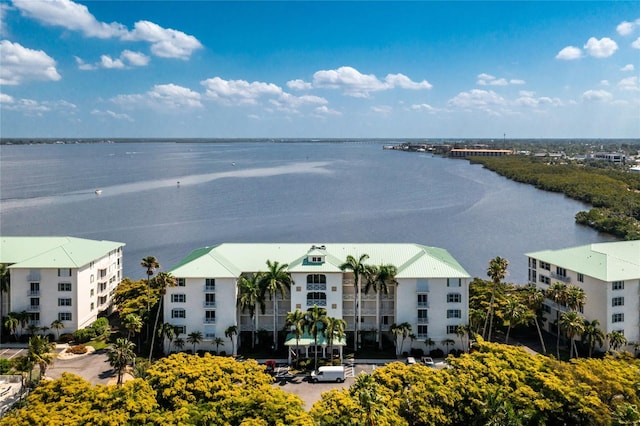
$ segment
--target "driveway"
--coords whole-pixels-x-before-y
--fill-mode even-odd
[[[106,385],[116,377],[108,361],[106,351],[102,350],[83,355],[65,359],[61,358],[57,358],[51,366],[47,370],[47,377],[54,379],[60,378],[64,372],[73,373],[83,378],[93,384],[102,384]]]

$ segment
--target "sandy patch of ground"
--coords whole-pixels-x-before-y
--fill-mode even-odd
[[[62,350],[57,356],[60,359],[66,360],[80,357],[85,356],[95,351],[95,348],[91,346],[86,346],[87,352],[83,354],[74,354],[67,351],[68,347],[68,344],[67,347]]]

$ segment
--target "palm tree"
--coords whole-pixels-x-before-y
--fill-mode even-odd
[[[29,313],[26,311],[22,311],[16,314],[16,315],[18,319],[20,327],[20,336],[22,336],[24,331],[24,329],[27,325],[29,323],[30,317]]]
[[[64,324],[61,320],[57,319],[50,324],[50,328],[56,330],[56,340],[58,340],[59,342],[60,336],[60,330],[64,328]]]
[[[436,342],[432,339],[433,338],[427,337],[424,342],[427,347],[430,348],[436,345]],[[431,351],[430,349],[429,351]]]
[[[135,355],[134,350],[135,344],[124,338],[118,338],[113,346],[108,353],[108,359],[110,364],[115,370],[117,374],[117,385],[122,385],[123,381],[122,379],[126,366],[135,359]]]
[[[498,256],[490,261],[487,271],[487,275],[492,279],[492,290],[490,302],[488,309],[488,313],[486,318],[483,330],[483,338],[487,337],[487,341],[491,340],[492,327],[493,327],[494,312],[495,296],[497,287],[507,274],[508,260]],[[489,325],[488,334],[487,333],[487,321]]]
[[[570,351],[569,358],[573,358],[574,348],[577,357],[577,349],[575,344],[574,337],[580,335],[584,332],[584,319],[575,311],[570,311],[565,313],[560,317],[560,321],[561,327],[565,332],[569,340],[570,347]]]
[[[540,289],[539,289],[534,285],[527,285],[525,289],[525,303],[532,313],[531,317],[535,325],[540,341],[543,353],[543,354],[547,354],[546,347],[539,323],[538,318],[538,313],[541,308],[545,298],[544,292]]]
[[[175,287],[177,284],[175,277],[171,273],[167,272],[161,272],[155,277],[154,284],[159,291],[160,295],[155,318],[153,331],[149,355],[149,361],[151,362],[154,346],[156,331],[162,305],[163,300],[166,293],[166,289],[169,287]]]
[[[504,320],[508,325],[507,332],[505,338],[505,344],[508,344],[510,332],[513,327],[519,325],[527,321],[527,308],[519,300],[514,297],[512,297],[507,300],[504,313]]]
[[[345,333],[346,325],[346,321],[340,318],[330,317],[326,317],[326,327],[325,336],[327,339],[327,343],[330,349],[330,354],[333,355],[333,344],[335,339],[339,340],[343,338]]]
[[[293,332],[296,338],[296,364],[300,363],[299,362],[298,357],[299,345],[299,341],[304,333],[305,325],[306,325],[305,320],[306,317],[304,313],[297,308],[296,311],[288,313],[286,319],[285,327]]]
[[[180,338],[178,334],[174,342],[174,347],[180,351],[184,348],[185,342],[185,341],[181,336]]]
[[[41,328],[34,324],[29,324],[27,327],[28,333],[31,337],[36,336],[36,335],[40,329]]]
[[[480,309],[475,309],[471,308],[469,311],[469,315],[470,325],[475,333],[479,334],[483,323],[487,316],[486,310]]]
[[[381,395],[378,389],[379,385],[375,380],[372,375],[365,374],[358,375],[354,384],[348,392],[357,400],[358,411],[353,414],[358,415],[364,415],[367,424],[371,426],[375,425],[378,418],[382,415],[386,408]]]
[[[51,343],[44,336],[34,336],[29,339],[28,356],[29,360],[33,363],[38,364],[40,371],[40,378],[45,376],[48,365],[50,365],[54,358],[52,352],[55,348],[55,344]]]
[[[149,336],[149,328],[150,300],[150,291],[151,293],[150,280],[151,276],[154,274],[155,270],[160,268],[160,265],[157,259],[153,256],[148,256],[143,258],[141,262],[141,266],[146,269],[147,281],[147,308],[146,312],[147,318],[147,322],[145,342],[146,342]]]
[[[412,330],[412,326],[407,322],[404,322],[399,324],[395,324],[395,323],[391,325],[390,330],[394,337],[394,341],[396,346],[396,356],[401,355],[405,339],[410,335]],[[398,348],[397,341],[401,336],[401,342]]]
[[[125,316],[122,323],[123,325],[128,331],[127,340],[131,340],[132,336],[141,331],[143,324],[142,320],[137,314],[131,313]]]
[[[581,340],[588,348],[588,356],[591,357],[596,344],[601,347],[604,344],[605,336],[603,332],[599,327],[600,324],[598,320],[589,321],[585,319],[584,324],[584,329]]]
[[[618,331],[614,331],[607,334],[607,337],[611,351],[617,351],[621,347],[627,344],[627,340],[623,333]]]
[[[175,330],[175,326],[169,323],[163,323],[159,329],[158,332],[159,337],[163,337],[169,341],[168,349],[169,354],[171,350],[172,343],[176,335]]]
[[[556,355],[559,360],[560,357],[560,332],[561,334],[560,325],[560,306],[565,304],[567,285],[561,282],[556,282],[549,287],[546,292],[546,297],[554,301],[556,305],[556,312],[557,334]]]
[[[367,276],[367,280],[364,291],[367,295],[370,289],[376,292],[377,302],[377,314],[376,312],[378,326],[377,333],[377,338],[379,345],[379,350],[383,350],[382,339],[382,315],[381,317],[382,305],[381,294],[387,295],[389,291],[389,285],[397,285],[395,278],[397,274],[397,269],[394,265],[389,264],[385,265],[375,266],[370,266]]]
[[[238,329],[237,325],[233,325],[228,327],[227,327],[224,332],[226,337],[230,339],[232,346],[232,355],[235,355],[235,343],[234,336],[237,335]]]
[[[264,300],[265,293],[269,293],[269,299],[274,301],[273,331],[274,335],[274,350],[278,350],[278,329],[277,325],[278,307],[278,292],[284,300],[285,294],[290,288],[293,283],[291,276],[287,270],[289,264],[284,264],[280,265],[277,261],[272,262],[268,259],[267,262],[268,272],[263,273],[260,280],[261,296]]]
[[[357,259],[351,255],[348,255],[345,262],[339,266],[343,272],[348,270],[352,272],[354,276],[354,322],[353,320],[354,328],[354,351],[358,351],[359,341],[360,316],[359,305],[359,300],[360,296],[359,287],[360,277],[366,274],[368,268],[364,262],[370,257],[366,254],[363,254]]]
[[[461,324],[456,327],[456,335],[460,338],[461,344],[461,346],[466,353],[468,345],[466,347],[464,344],[464,336],[471,333],[471,330],[469,325]]]
[[[9,297],[10,285],[10,272],[6,264],[0,264],[0,318],[4,317],[5,311],[4,313],[4,309],[5,293]]]
[[[455,342],[453,339],[449,338],[442,341],[442,342],[446,347],[446,352],[448,355],[449,351],[449,346],[455,344]]]
[[[577,286],[571,285],[566,287],[565,302],[568,308],[575,311],[581,310],[586,302],[586,297],[585,293],[583,289]]]
[[[203,337],[202,332],[198,331],[194,331],[194,332],[189,333],[187,337],[186,342],[192,344],[193,346],[193,354],[197,353],[196,352],[196,345],[202,342]],[[176,346],[177,344],[177,339],[176,341]]]
[[[251,336],[252,348],[256,347],[255,346],[256,316],[256,309],[258,305],[263,303],[261,296],[260,281],[262,277],[262,273],[254,273],[247,277],[242,275],[238,281],[238,287],[239,291],[237,305],[243,313],[248,310],[249,312],[251,323]]]
[[[216,345],[216,353],[219,354],[219,347],[224,344],[224,340],[222,338],[218,337],[217,336],[214,340],[214,344]]]
[[[12,335],[15,335],[15,333],[20,323],[20,321],[18,317],[18,314],[14,312],[10,312],[6,315],[8,316],[5,318],[4,326],[9,330]]]
[[[304,322],[309,327],[309,333],[314,337],[314,369],[317,370],[318,336],[320,334],[324,334],[326,330],[327,309],[319,307],[315,304],[307,311]]]

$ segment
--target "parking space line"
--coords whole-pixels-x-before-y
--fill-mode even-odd
[[[9,357],[9,359],[11,359],[19,355],[24,349],[19,349],[16,353]]]

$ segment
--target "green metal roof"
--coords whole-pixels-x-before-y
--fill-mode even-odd
[[[528,253],[525,255],[536,259],[607,282],[640,279],[640,240],[599,243],[558,250],[550,250]]]
[[[285,341],[285,346],[313,346],[317,341],[317,345],[322,346],[328,346],[328,340],[322,333],[318,333],[316,340],[312,335],[306,332],[297,339],[295,333],[291,333],[287,334]],[[344,336],[340,338],[334,338],[333,342],[333,346],[346,346],[346,340]]]
[[[77,268],[85,265],[103,256],[109,252],[125,245],[124,243],[108,241],[100,241],[70,237],[11,237],[5,236],[0,238],[0,263],[9,264],[9,268]]]
[[[195,250],[169,271],[177,277],[204,278],[208,277],[225,278],[234,278],[245,272],[258,272],[267,270],[266,261],[276,261],[282,264],[289,264],[289,272],[340,272],[339,266],[346,260],[348,254],[358,258],[363,254],[370,255],[365,263],[374,265],[391,264],[398,268],[397,278],[469,278],[470,276],[464,269],[446,250],[415,244],[348,244],[338,243],[324,244],[324,250],[312,249],[313,244],[302,243],[288,244],[272,243],[274,244],[227,243]],[[325,254],[325,262],[318,264],[305,261],[309,254]]]

